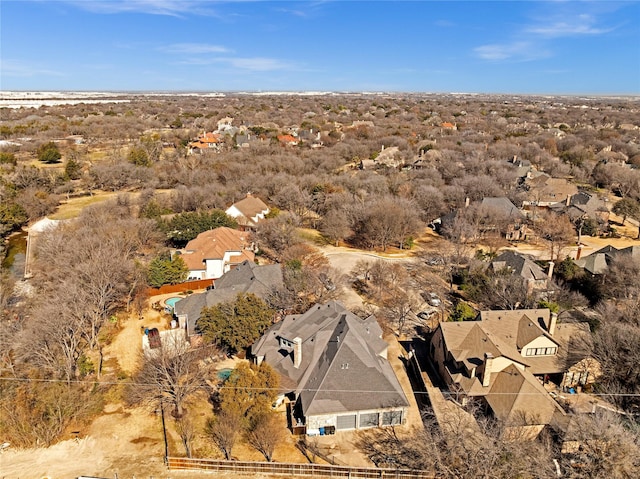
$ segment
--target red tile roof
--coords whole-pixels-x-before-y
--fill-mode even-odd
[[[250,246],[248,233],[236,230],[226,227],[220,227],[215,229],[203,232],[194,239],[188,242],[184,249],[185,253],[181,255],[190,270],[201,270],[205,268],[204,261],[208,260],[222,259],[227,251],[236,251],[241,254],[235,258],[233,263],[240,263],[246,259],[253,261],[254,257],[254,253],[246,248]]]

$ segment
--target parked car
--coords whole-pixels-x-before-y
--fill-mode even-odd
[[[434,256],[427,259],[426,260],[426,264],[433,266],[444,265],[445,263],[443,257]]]

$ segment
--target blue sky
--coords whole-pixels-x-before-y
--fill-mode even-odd
[[[235,91],[381,91],[576,94],[640,94],[640,2],[634,1],[413,1],[409,2],[321,1],[274,2],[171,0],[0,0],[0,90],[126,90]]]

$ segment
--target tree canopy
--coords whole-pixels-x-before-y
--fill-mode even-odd
[[[271,411],[271,407],[277,396],[279,385],[279,376],[265,361],[259,366],[246,362],[242,362],[232,372],[220,391],[220,401],[221,409],[227,413],[245,419],[247,426],[255,419],[261,415]]]
[[[181,247],[185,245],[189,241],[195,238],[202,232],[224,226],[232,228],[237,227],[237,222],[223,211],[216,209],[208,211],[201,211],[187,212],[176,215],[168,221],[164,221],[160,223],[161,228],[166,234],[168,239],[174,246]]]
[[[42,145],[38,148],[36,152],[38,159],[44,163],[51,164],[60,162],[61,154],[57,146],[54,142],[49,142]]]
[[[158,288],[165,284],[177,284],[185,281],[188,276],[189,270],[181,256],[175,255],[173,258],[162,256],[154,258],[149,265],[148,274],[148,281],[151,286]]]
[[[260,337],[271,324],[275,311],[269,307],[265,302],[252,293],[247,294],[239,294],[235,300],[218,304],[208,308],[204,308],[200,317],[197,322],[196,327],[200,331],[205,342],[216,344],[232,352],[236,352],[247,347]]]
[[[638,237],[640,237],[640,203],[632,198],[623,198],[614,205],[612,209],[614,213],[623,217],[623,225],[629,217],[634,219],[639,222],[639,226]]]

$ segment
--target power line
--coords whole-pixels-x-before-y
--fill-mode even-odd
[[[101,381],[75,380],[69,381],[62,379],[46,379],[40,378],[12,377],[0,377],[1,382],[2,381],[53,383],[58,383],[82,385],[125,385],[148,386],[157,386],[159,383],[151,383],[128,381]],[[302,392],[326,392],[356,394],[372,393],[381,394],[397,394],[397,391],[370,390],[350,389],[325,389],[303,388],[295,390]],[[282,391],[282,388],[255,387],[245,386],[220,386],[216,389],[240,389],[256,391]],[[588,396],[601,397],[640,397],[640,393],[583,393]],[[522,392],[518,393],[504,392],[498,393],[488,393],[482,396],[492,395],[490,396],[505,395],[538,395],[541,393],[531,392]],[[425,391],[411,391],[415,395],[428,395],[429,393]],[[442,391],[444,395],[451,396],[457,394],[454,393]]]

